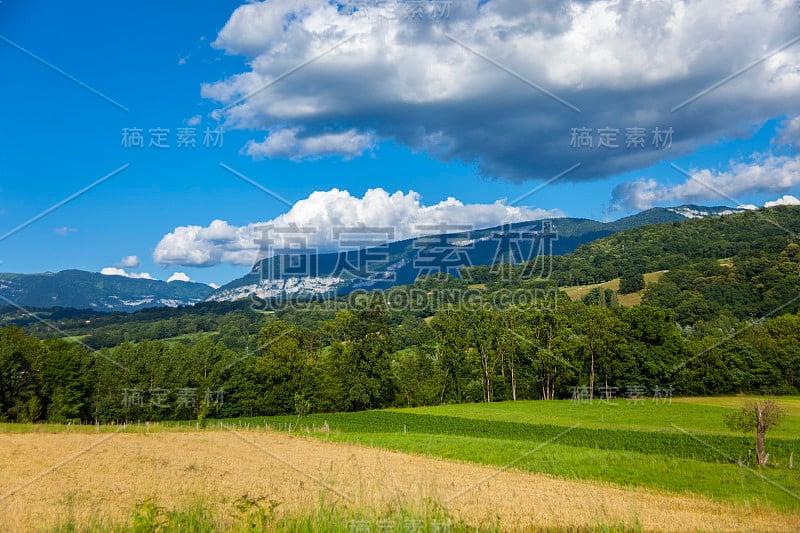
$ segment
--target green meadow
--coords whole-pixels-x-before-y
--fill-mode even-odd
[[[724,416],[743,404],[745,397],[723,398],[683,398],[674,400],[633,402],[625,399],[587,402],[559,401],[527,401],[453,405],[306,416],[261,417],[209,422],[216,425],[285,432],[444,459],[462,461],[549,475],[560,478],[604,482],[627,487],[638,487],[678,494],[693,494],[755,507],[762,506],[782,511],[800,512],[800,414],[800,397],[784,397],[779,400],[786,413],[782,423],[767,434],[767,447],[771,462],[763,469],[754,466],[754,435],[730,432],[724,424]]]

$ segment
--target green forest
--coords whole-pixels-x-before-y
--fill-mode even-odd
[[[792,394],[800,393],[800,246],[795,235],[800,225],[800,208],[785,207],[682,222],[644,226],[582,245],[574,253],[515,265],[476,266],[463,269],[461,279],[443,275],[419,278],[414,284],[379,292],[358,292],[333,301],[294,301],[268,313],[251,309],[252,301],[107,314],[65,309],[41,310],[32,316],[12,308],[3,310],[0,332],[0,421],[104,422],[178,420],[267,415],[291,415],[470,402],[578,398],[591,401],[671,395],[711,395],[741,393]],[[643,273],[667,271],[644,291],[641,305],[620,307],[612,291],[593,290],[581,301],[573,301],[559,288],[620,279],[620,293],[643,291]]]

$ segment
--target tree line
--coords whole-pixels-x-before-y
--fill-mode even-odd
[[[579,387],[597,399],[623,398],[631,394],[650,396],[653,390],[669,388],[674,394],[703,395],[739,393],[798,394],[800,314],[786,314],[754,323],[724,316],[685,327],[676,323],[671,310],[650,305],[623,308],[572,302],[562,294],[528,307],[450,306],[426,318],[392,312],[378,296],[359,308],[340,310],[330,317],[297,324],[275,316],[263,317],[255,345],[235,350],[216,338],[206,335],[192,344],[155,341],[129,342],[95,351],[78,343],[59,339],[38,340],[17,327],[0,328],[0,419],[12,421],[99,421],[168,420],[345,411],[462,402],[571,398]]]

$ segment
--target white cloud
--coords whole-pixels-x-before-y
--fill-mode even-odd
[[[764,203],[763,207],[769,208],[772,207],[787,205],[791,206],[800,205],[800,199],[792,195],[785,195],[773,201],[768,201]],[[743,204],[736,207],[740,209],[751,210],[757,210],[759,207],[753,204]]]
[[[220,285],[217,284],[212,282],[213,283],[208,283],[208,284],[211,288],[215,289],[215,290],[220,288]]]
[[[784,121],[780,129],[777,140],[777,144],[781,144],[800,148],[800,115]]]
[[[260,143],[249,141],[244,149],[245,153],[257,159],[265,157],[274,158],[286,158],[298,161],[305,159],[314,159],[327,156],[341,156],[346,160],[359,156],[365,152],[373,149],[376,139],[370,134],[362,134],[353,129],[340,133],[326,133],[308,136],[298,136],[300,128],[278,129],[271,133]]]
[[[794,196],[790,195],[784,195],[784,196],[774,201],[769,201],[764,204],[764,207],[770,208],[768,207],[785,206],[795,206],[800,205],[800,199]]]
[[[67,236],[71,233],[75,233],[78,229],[65,226],[64,227],[60,227],[54,228],[53,233],[57,235],[63,236]]]
[[[202,121],[202,116],[198,114],[193,116],[186,121],[187,125],[190,126],[195,126],[199,125]]]
[[[238,227],[216,219],[208,226],[179,226],[161,239],[154,252],[154,259],[157,263],[191,266],[210,266],[224,263],[251,266],[259,255],[258,241],[263,240],[263,226],[274,226],[271,236],[276,241],[273,246],[278,248],[290,245],[284,239],[286,232],[279,229],[295,227],[307,231],[303,233],[304,245],[323,252],[338,250],[338,240],[333,236],[334,228],[341,227],[391,228],[390,232],[378,232],[390,240],[402,240],[423,234],[439,232],[438,226],[444,224],[449,232],[490,227],[508,223],[563,216],[560,211],[511,206],[502,201],[489,204],[464,204],[453,197],[429,207],[422,204],[420,195],[414,191],[389,193],[382,189],[369,189],[362,198],[352,196],[348,191],[336,189],[314,192],[308,198],[298,201],[288,212],[269,221]],[[420,226],[437,226],[436,230]]]
[[[226,128],[256,131],[244,151],[254,157],[358,156],[384,138],[444,160],[476,161],[484,173],[516,180],[549,178],[578,162],[584,163],[566,179],[594,179],[649,166],[665,158],[673,159],[713,140],[751,136],[750,126],[778,116],[799,117],[800,46],[790,46],[674,113],[670,110],[789,41],[797,34],[796,0],[739,0],[720,9],[719,0],[661,0],[639,1],[589,0],[505,0],[453,2],[448,16],[413,18],[397,14],[398,2],[365,2],[357,13],[332,0],[272,0],[245,4],[234,11],[211,46],[246,57],[248,69],[202,86],[202,95],[230,108],[221,113]],[[569,146],[571,127],[619,128],[621,150],[575,150]],[[674,128],[672,149],[624,149],[624,128]],[[451,37],[581,109],[580,114],[452,41]],[[280,76],[319,55],[319,60],[284,77]]]
[[[646,209],[656,205],[688,203],[706,201],[716,201],[727,203],[732,199],[749,194],[770,193],[786,193],[800,186],[800,156],[778,156],[767,154],[755,154],[748,162],[731,162],[729,171],[714,171],[706,169],[694,169],[690,171],[691,177],[675,185],[665,185],[652,179],[642,178],[636,181],[624,183],[615,187],[612,192],[612,207],[619,209],[636,210]]]
[[[135,269],[140,267],[140,261],[138,257],[134,255],[126,256],[121,259],[115,266],[123,268],[131,268]]]
[[[190,282],[192,281],[188,275],[182,272],[174,272],[167,280],[167,282],[180,281],[186,282]]]
[[[104,267],[100,272],[101,274],[111,276],[121,276],[130,278],[135,279],[141,279],[156,280],[149,273],[143,272],[142,273],[128,272],[122,268],[110,267]]]
[[[225,263],[240,265],[252,265],[257,251],[255,244],[256,232],[254,225],[239,227],[229,225],[226,221],[214,220],[209,226],[205,227],[195,225],[178,227],[163,237],[156,247],[153,256],[156,263],[163,265],[171,264],[189,266],[209,266]]]

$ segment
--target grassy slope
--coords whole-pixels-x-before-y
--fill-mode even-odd
[[[183,344],[190,345],[197,342],[206,336],[212,339],[220,334],[217,332],[197,332],[195,333],[189,333],[167,338],[161,339],[162,342],[169,344]]]
[[[617,292],[619,289],[620,278],[615,279],[607,282],[589,285],[584,285],[560,288],[574,301],[579,301],[593,289],[598,287],[607,288]],[[653,283],[659,280],[665,271],[644,274],[645,283],[646,289],[629,294],[618,294],[618,300],[621,306],[631,307],[639,304],[645,291]]]
[[[724,416],[733,408],[740,407],[746,399],[741,397],[722,397],[718,398],[676,398],[671,403],[657,404],[651,399],[636,403],[620,400],[605,402],[594,400],[592,404],[563,401],[527,401],[472,404],[459,404],[396,410],[403,412],[449,416],[474,419],[568,426],[579,424],[583,427],[602,429],[659,430],[676,431],[672,424],[689,431],[735,435],[724,425]],[[782,424],[769,432],[771,436],[785,438],[800,438],[800,397],[782,397],[778,399],[787,414]]]

